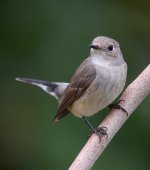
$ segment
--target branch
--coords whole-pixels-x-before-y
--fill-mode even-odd
[[[118,109],[114,109],[107,115],[103,121],[99,126],[100,127],[102,126],[107,127],[108,138],[106,140],[106,136],[102,137],[101,141],[99,141],[98,135],[94,134],[93,134],[87,142],[74,161],[70,167],[69,170],[87,170],[91,169],[91,168],[95,162],[102,153],[112,139],[125,122],[137,107],[144,99],[150,92],[150,63],[143,72],[130,84],[124,92],[120,99],[121,100],[120,104],[128,113],[128,118],[125,113]]]

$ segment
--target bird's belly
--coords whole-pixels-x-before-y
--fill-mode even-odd
[[[98,92],[94,91],[96,92],[92,91],[94,92],[91,91],[90,93],[87,93],[82,97],[78,100],[73,103],[70,108],[70,111],[75,115],[79,117],[86,116],[90,116],[97,112],[101,110],[105,107],[105,102],[103,102],[102,95],[101,93],[97,91]]]
[[[86,116],[91,116],[99,111],[103,109],[113,102],[119,95],[122,91],[124,87],[126,79],[126,73],[125,73],[120,70],[121,71],[116,70],[116,72],[112,74],[112,72],[111,71],[102,78],[101,75],[96,77],[96,79],[89,88],[83,96],[73,103],[69,109],[74,115],[79,117]]]

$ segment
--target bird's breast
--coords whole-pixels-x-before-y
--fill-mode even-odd
[[[126,79],[127,68],[126,64],[123,64],[119,66],[105,67],[95,65],[96,73],[96,77],[95,79],[87,90],[78,100],[73,103],[69,109],[73,114],[79,117],[86,116],[90,116],[96,113],[104,108],[113,102],[119,95],[122,91],[124,87]]]

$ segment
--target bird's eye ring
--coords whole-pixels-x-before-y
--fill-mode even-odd
[[[108,48],[109,51],[113,51],[113,45],[109,45]]]

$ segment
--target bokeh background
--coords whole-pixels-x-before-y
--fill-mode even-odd
[[[61,81],[68,82],[71,76],[81,61],[85,59],[89,53],[89,45],[94,37],[101,35],[109,36],[119,41],[125,59],[128,64],[128,76],[126,85],[130,84],[138,75],[150,62],[150,1],[146,0],[92,0],[63,0],[41,0],[43,1],[27,0],[0,0],[0,74],[1,78],[0,87],[0,156],[0,170],[32,170],[67,169],[87,140],[89,130],[82,120],[70,115],[55,125],[50,124],[57,110],[57,102],[51,97],[36,87],[20,83],[15,81],[15,77],[27,77],[53,81]],[[146,170],[150,169],[150,96],[148,96],[138,108],[122,128],[93,167],[93,170],[104,169],[121,170]],[[107,108],[100,113],[89,119],[95,127],[99,124],[108,112]]]

